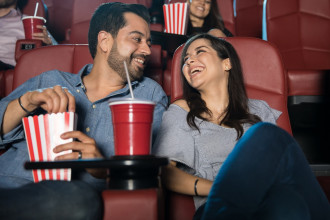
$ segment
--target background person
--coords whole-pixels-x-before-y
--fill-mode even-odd
[[[0,101],[0,146],[10,148],[0,156],[0,219],[45,219],[49,218],[62,219],[88,219],[97,219],[102,217],[102,203],[99,192],[106,188],[106,171],[102,169],[88,169],[84,171],[72,171],[72,182],[58,181],[45,181],[34,184],[31,171],[23,168],[24,162],[29,160],[26,142],[24,136],[21,120],[31,112],[38,111],[34,114],[47,113],[54,113],[67,111],[76,112],[78,116],[77,131],[67,132],[61,135],[62,140],[72,138],[77,141],[55,147],[54,152],[58,153],[68,150],[73,151],[57,157],[56,160],[106,158],[114,155],[114,145],[111,112],[108,105],[109,100],[116,98],[129,98],[130,94],[123,62],[126,61],[134,92],[135,98],[150,100],[156,102],[152,131],[155,136],[160,125],[162,115],[167,105],[167,97],[159,84],[152,80],[142,75],[151,52],[150,45],[149,15],[147,10],[143,5],[116,3],[108,3],[100,6],[95,12],[91,20],[88,36],[90,52],[94,60],[92,64],[85,65],[78,74],[67,73],[56,70],[46,72],[29,80]],[[26,212],[33,209],[33,213]]]
[[[21,39],[25,39],[24,29],[22,20],[23,14],[22,16],[21,10],[18,6],[18,0],[0,0],[0,70],[12,69],[16,64],[15,57],[15,53],[16,41]],[[45,26],[40,26],[39,24],[38,28],[42,29],[42,33],[34,33],[33,36],[34,39],[40,40],[46,45],[58,44],[55,40],[50,34]]]
[[[226,29],[222,18],[218,9],[217,0],[188,0],[189,8],[190,11],[189,16],[187,32],[188,37],[198,33],[206,33],[208,32],[214,36],[221,37],[229,37],[233,36],[231,32]]]

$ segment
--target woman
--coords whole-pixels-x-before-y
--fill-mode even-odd
[[[190,11],[187,32],[188,37],[197,33],[204,33],[208,32],[213,35],[219,37],[229,37],[233,36],[231,32],[225,28],[223,20],[218,10],[217,0],[189,0],[188,2]]]
[[[277,219],[330,219],[330,206],[322,190],[318,184],[304,156],[299,147],[289,134],[271,123],[275,124],[280,112],[271,108],[264,101],[248,99],[246,93],[239,59],[233,47],[225,40],[206,34],[199,34],[188,40],[182,52],[183,92],[183,99],[174,102],[164,114],[161,128],[154,146],[154,154],[169,157],[171,162],[162,175],[165,186],[172,191],[194,196],[195,205],[197,210],[195,218],[212,219],[266,219],[270,216]]]

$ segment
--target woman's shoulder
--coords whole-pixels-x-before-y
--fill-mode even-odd
[[[174,105],[178,106],[187,112],[189,112],[189,110],[190,110],[188,105],[186,101],[187,100],[182,99],[178,99],[180,100],[177,100],[170,105]]]
[[[180,121],[181,122],[185,120],[188,112],[187,109],[188,104],[185,104],[185,101],[182,101],[178,100],[174,102],[169,106],[169,108],[164,112],[163,116],[163,120],[162,123],[165,124],[172,124],[173,127],[173,123],[176,124],[183,124],[181,123],[176,123]]]
[[[261,117],[262,121],[264,121],[275,122],[281,114],[282,112],[279,111],[275,109],[271,108],[267,102],[263,100],[251,99],[249,99],[249,105],[250,113],[254,114],[260,117]]]

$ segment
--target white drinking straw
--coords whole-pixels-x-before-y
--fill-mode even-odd
[[[38,1],[36,4],[34,15],[34,17],[36,17],[39,3]]]
[[[126,74],[127,79],[129,86],[130,91],[132,99],[134,99],[134,96],[131,83],[127,67],[126,61],[124,61],[124,66]]]

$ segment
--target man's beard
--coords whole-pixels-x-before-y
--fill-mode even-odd
[[[129,74],[131,82],[132,81],[140,80],[142,78],[144,69],[144,68],[137,67],[139,68],[137,70],[132,67],[131,63],[134,58],[140,57],[147,58],[143,55],[135,55],[133,54],[129,57],[125,57],[121,56],[118,52],[117,45],[116,41],[115,41],[108,57],[108,64],[113,70],[117,72],[119,76],[123,79],[124,82],[127,82],[127,79],[125,70],[124,65],[124,61],[126,61],[127,67]]]
[[[15,4],[17,0],[0,0],[0,8],[9,8],[9,7],[14,5]]]

